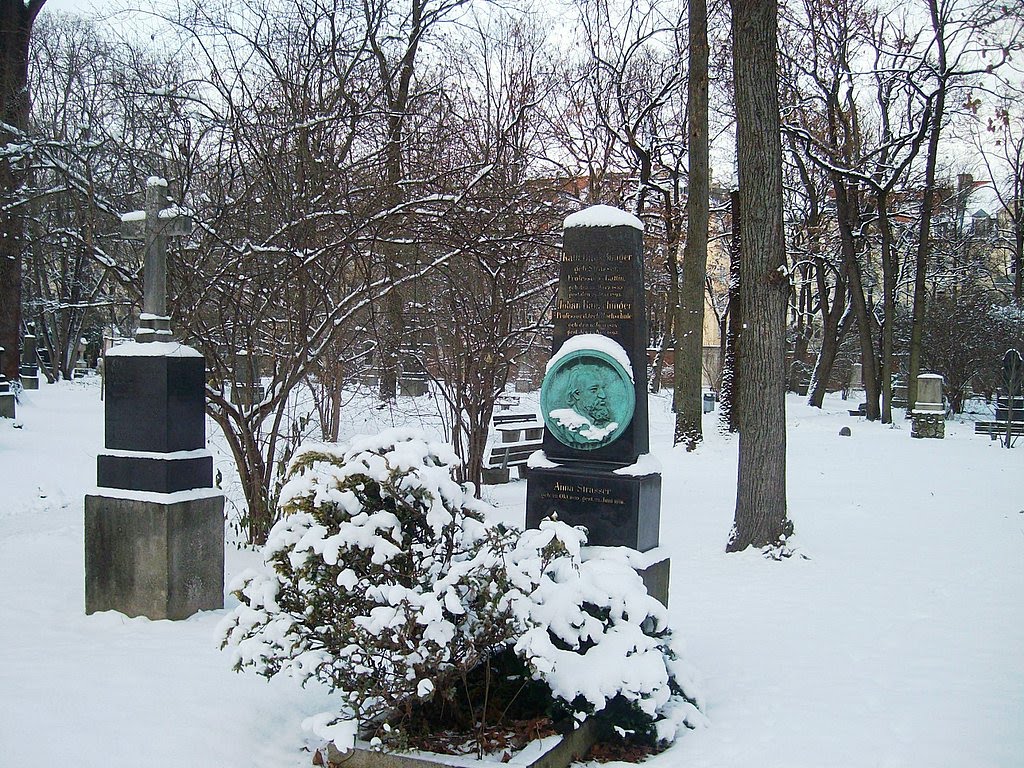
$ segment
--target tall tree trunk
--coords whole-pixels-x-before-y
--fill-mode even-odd
[[[932,26],[936,41],[939,73],[939,86],[936,96],[926,158],[924,190],[922,196],[919,235],[915,256],[915,272],[907,387],[907,413],[911,412],[916,406],[917,388],[917,377],[920,371],[926,299],[926,280],[932,212],[935,198],[934,191],[939,143],[944,113],[947,67],[946,45],[938,8],[937,0],[928,0]]]
[[[24,215],[20,208],[20,191],[25,179],[23,165],[0,152],[0,346],[5,349],[3,373],[13,381],[19,374],[19,344],[21,319],[22,251],[24,244]],[[33,23],[45,0],[0,0],[0,122],[13,127],[15,133],[0,128],[0,147],[21,141],[19,133],[27,128],[29,115],[28,72],[29,44]]]
[[[882,194],[877,197],[879,227],[881,238],[881,254],[883,270],[883,307],[884,323],[882,327],[881,351],[881,423],[892,423],[892,381],[894,373],[894,332],[896,289],[898,267],[888,210],[887,194]]]
[[[703,321],[704,317],[709,207],[708,114],[708,67],[707,12],[705,0],[689,0],[689,72],[687,92],[689,171],[687,203],[687,232],[683,262],[683,274],[675,325],[676,352],[675,359],[676,414],[674,436],[674,444],[685,443],[687,450],[693,450],[702,439]]]
[[[728,290],[728,303],[726,313],[727,323],[723,337],[723,362],[719,393],[720,397],[719,419],[721,427],[732,433],[739,432],[741,422],[738,396],[739,388],[736,374],[740,359],[741,350],[739,346],[742,323],[742,312],[740,292],[740,283],[741,239],[740,226],[741,212],[739,191],[732,191],[730,195],[732,234],[729,245],[730,265],[730,274]]]
[[[739,370],[742,427],[740,433],[736,509],[727,551],[782,544],[792,531],[786,503],[785,345],[785,314],[788,291],[782,204],[782,160],[777,75],[777,6],[775,0],[732,0],[733,54],[737,127],[737,147],[741,205],[741,300],[744,316],[742,335],[743,360]]]
[[[847,288],[845,275],[846,267],[844,262],[836,279],[831,300],[829,300],[824,261],[820,256],[815,258],[816,264],[816,277],[823,324],[821,345],[812,374],[808,394],[808,405],[821,408],[836,357],[852,317],[846,299]]]
[[[866,409],[865,415],[870,422],[880,419],[879,398],[879,388],[880,378],[872,333],[873,325],[864,290],[854,233],[858,226],[859,214],[845,181],[842,177],[834,176],[833,183],[836,199],[838,225],[843,262],[847,267],[850,301],[857,324],[861,352],[862,372],[865,391]]]

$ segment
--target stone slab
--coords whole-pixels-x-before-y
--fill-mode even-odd
[[[185,619],[198,611],[224,608],[224,496],[217,494],[170,503],[87,495],[85,501],[85,613],[115,610],[130,616],[145,616],[151,619]]]
[[[613,339],[626,350],[633,371],[635,402],[633,420],[617,439],[595,450],[583,451],[563,444],[546,429],[543,448],[549,459],[595,461],[626,465],[634,463],[639,455],[649,452],[647,377],[647,321],[644,290],[642,233],[631,226],[572,226],[565,229],[556,303],[552,316],[554,326],[552,352],[556,353],[568,338],[582,334],[600,334]]]
[[[643,581],[649,595],[660,601],[664,606],[668,607],[670,583],[670,558],[652,564],[648,567],[638,571]]]
[[[343,754],[331,744],[327,749],[327,768],[420,768],[441,768],[475,766],[482,768],[500,768],[503,764],[499,758],[478,760],[467,756],[454,756],[419,752],[412,754],[381,752],[369,749],[365,744],[357,742],[356,748]],[[597,726],[593,720],[586,720],[583,724],[565,735],[553,746],[532,759],[523,755],[531,749],[530,745],[514,757],[515,763],[520,768],[565,768],[582,759],[597,742]]]
[[[173,458],[142,456],[127,456],[100,454],[97,458],[97,486],[107,488],[168,493],[199,488],[209,488],[213,486],[213,456]]]
[[[205,447],[205,373],[203,357],[131,356],[110,356],[105,359],[105,446],[109,449],[161,452],[201,449]]]
[[[16,419],[16,402],[14,393],[9,391],[4,392],[0,392],[0,418]]]
[[[556,513],[561,521],[573,526],[582,525],[588,529],[588,546],[625,546],[644,552],[658,546],[660,524],[661,474],[633,475],[617,474],[610,469],[596,464],[582,464],[577,462],[555,467],[531,468],[528,473],[527,506],[526,524],[528,528],[537,528],[542,520]]]

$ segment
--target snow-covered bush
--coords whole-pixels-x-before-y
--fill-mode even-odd
[[[394,430],[344,446],[309,446],[297,452],[280,497],[282,519],[274,526],[264,550],[264,568],[244,573],[231,587],[241,604],[220,624],[221,647],[231,647],[235,669],[250,668],[267,677],[282,673],[326,683],[340,695],[341,711],[310,720],[311,730],[343,749],[350,747],[359,725],[395,739],[427,705],[438,703],[443,711],[465,710],[473,672],[500,656],[515,653],[544,692],[550,713],[572,713],[579,719],[595,713],[617,713],[609,725],[653,741],[671,741],[680,725],[700,722],[691,680],[673,648],[664,608],[646,593],[637,573],[623,560],[583,557],[584,533],[556,521],[545,521],[540,530],[520,531],[485,522],[486,505],[451,478],[456,458],[448,446],[431,442],[413,430]],[[468,711],[485,717],[487,702],[468,701]]]

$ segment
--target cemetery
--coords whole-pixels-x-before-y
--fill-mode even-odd
[[[639,2],[524,6],[460,0],[366,0],[360,4],[277,0],[82,9],[87,0],[20,0],[0,5],[0,545],[5,662],[0,665],[0,764],[225,768],[555,768],[639,765],[747,768],[1011,768],[1024,747],[1024,507],[1019,488],[1024,450],[1024,217],[1020,207],[1024,16],[1016,7],[915,0],[907,7]]]

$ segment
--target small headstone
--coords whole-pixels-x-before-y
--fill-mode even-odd
[[[79,378],[87,376],[91,373],[87,362],[85,358],[85,354],[88,340],[83,337],[79,341],[76,347],[76,360],[72,372],[72,378]]]
[[[851,436],[852,434],[850,427],[844,426],[840,429],[839,434],[841,436]]]
[[[5,349],[0,346],[0,418],[16,419],[16,409],[15,394],[11,390],[9,382],[3,372],[4,356]]]
[[[943,400],[942,384],[943,380],[941,375],[928,373],[917,376],[917,401],[911,416],[912,420],[911,436],[918,438],[933,438],[940,439],[944,438],[945,411]]]
[[[184,619],[198,611],[223,608],[224,554],[223,495],[213,485],[213,460],[205,445],[205,362],[200,352],[172,341],[169,322],[155,321],[141,325],[138,340],[111,348],[105,359],[105,451],[97,457],[97,491],[85,498],[85,600],[87,613],[109,610],[156,619]],[[159,308],[166,299],[154,296],[147,285],[148,308]],[[151,181],[147,186],[147,202],[153,187],[164,187]],[[147,249],[147,281],[151,272]]]
[[[261,374],[258,355],[246,350],[240,350],[235,353],[234,366],[234,379],[232,387],[232,402],[236,405],[250,408],[264,400],[265,391],[261,381]]]
[[[862,373],[863,367],[862,363],[852,363],[849,385],[849,391],[861,391],[864,389],[863,384],[863,375]]]
[[[607,206],[595,206],[566,218],[556,306],[554,312],[553,354],[541,387],[541,410],[545,425],[542,457],[529,465],[526,524],[532,528],[551,515],[568,524],[586,526],[590,546],[625,546],[644,553],[659,545],[661,477],[656,462],[647,455],[649,448],[647,397],[647,339],[641,222],[630,214]],[[655,558],[642,574],[652,594],[667,603],[669,561]]]
[[[39,370],[37,362],[37,342],[34,325],[30,323],[27,327],[27,333],[23,336],[21,362],[19,373],[22,386],[26,390],[37,390],[39,386]]]

